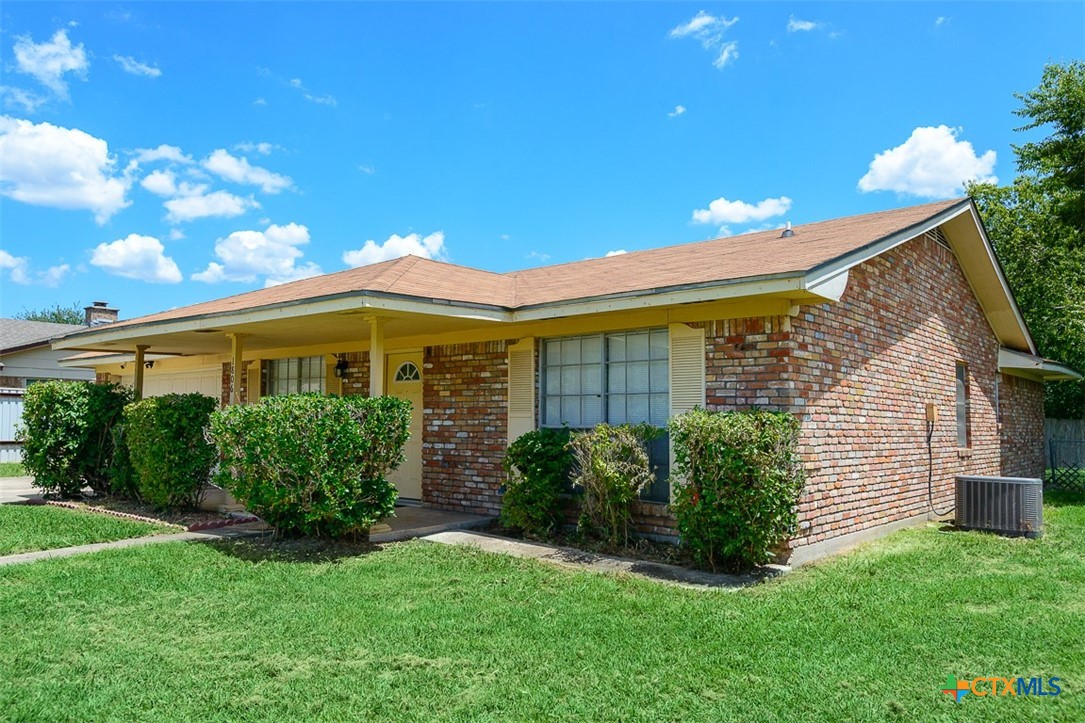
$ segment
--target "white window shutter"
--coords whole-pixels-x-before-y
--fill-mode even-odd
[[[690,410],[698,406],[705,407],[705,338],[703,329],[689,327],[683,324],[670,324],[668,330],[670,349],[670,413],[672,417]]]
[[[261,381],[262,360],[257,359],[249,362],[246,372],[246,399],[248,403],[256,402],[260,397]]]
[[[670,413],[671,418],[697,407],[704,407],[706,394],[705,369],[705,337],[703,328],[692,328],[682,324],[670,324],[668,330],[670,349]],[[674,476],[675,459],[672,439],[669,452],[671,471]]]
[[[510,444],[522,435],[535,429],[535,339],[529,336],[508,347],[508,436],[507,443]]]

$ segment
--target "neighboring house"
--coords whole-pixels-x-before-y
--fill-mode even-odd
[[[95,376],[92,370],[60,366],[59,361],[70,354],[52,349],[51,340],[77,330],[84,330],[87,326],[12,319],[0,319],[0,462],[21,461],[21,446],[15,442],[15,430],[21,421],[23,389],[35,381],[52,379],[71,380],[93,380]],[[116,310],[108,309],[104,303],[86,308],[87,325],[101,316],[101,312],[112,312],[112,319],[116,320]]]
[[[699,405],[718,411],[757,406],[792,412],[801,418],[800,450],[808,476],[793,546],[796,562],[825,553],[832,545],[928,517],[926,405],[939,410],[932,443],[935,504],[951,505],[954,474],[1039,475],[1043,472],[1043,381],[1079,377],[1073,369],[1039,358],[970,200],[936,203],[758,233],[502,274],[409,257],[316,277],[88,330],[60,339],[55,348],[111,354],[93,362],[99,375],[149,387],[158,379],[220,393],[224,405],[282,393],[390,394],[412,400],[415,412],[406,463],[393,475],[402,497],[443,508],[495,514],[501,508],[502,458],[509,441],[538,426],[586,427],[602,421],[665,424],[669,417]],[[670,456],[664,439],[651,452],[662,473],[637,508],[638,528],[655,535],[674,535],[666,477]],[[152,369],[145,367],[151,353],[159,355]]]

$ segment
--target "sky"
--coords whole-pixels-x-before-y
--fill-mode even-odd
[[[606,3],[7,3],[0,7],[0,316],[46,307],[108,301],[127,318],[410,254],[501,272],[717,237],[960,196],[968,179],[1010,182],[1016,172],[1011,144],[1025,142],[1014,94],[1036,88],[1044,65],[1085,56],[1085,2]]]

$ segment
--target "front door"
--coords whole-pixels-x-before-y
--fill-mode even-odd
[[[423,431],[422,362],[422,352],[416,352],[389,354],[386,360],[386,393],[391,396],[408,400],[412,406],[410,429],[410,436],[404,448],[405,459],[398,468],[390,474],[390,480],[395,484],[401,498],[420,500],[422,495],[422,435]]]

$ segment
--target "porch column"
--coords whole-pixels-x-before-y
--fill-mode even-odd
[[[369,393],[371,397],[380,396],[385,393],[385,366],[384,343],[384,318],[373,316],[368,318],[370,325],[370,343],[369,358],[370,366]]]
[[[150,345],[136,345],[135,358],[134,381],[134,388],[135,398],[137,401],[143,398],[144,379],[145,365],[145,353]]]
[[[243,352],[242,338],[246,335],[238,333],[226,334],[231,340],[231,356],[232,360],[231,373],[231,388],[229,404],[233,405],[241,403],[242,376],[244,371],[244,367],[242,358]]]

